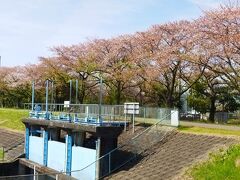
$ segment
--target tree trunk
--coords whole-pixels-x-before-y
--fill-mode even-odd
[[[80,93],[80,96],[78,98],[78,102],[79,104],[83,104],[85,96],[85,91],[83,89]]]
[[[167,96],[167,100],[166,104],[167,108],[173,108],[174,104],[173,106],[174,102],[173,104],[173,97],[171,93],[168,98]]]
[[[211,104],[210,109],[209,120],[212,122],[214,122],[214,118],[216,110],[215,104],[216,100],[216,97],[215,96],[211,98]]]
[[[117,83],[116,96],[116,104],[119,105],[120,105],[121,101],[121,82],[119,82]]]

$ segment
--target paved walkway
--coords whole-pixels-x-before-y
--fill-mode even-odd
[[[234,126],[228,125],[216,124],[200,123],[194,122],[184,121],[180,121],[180,125],[185,126],[187,126],[192,127],[192,126],[196,127],[211,128],[218,129],[231,130],[236,131],[240,131],[240,126]]]

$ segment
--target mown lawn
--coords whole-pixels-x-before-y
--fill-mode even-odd
[[[189,175],[194,179],[199,180],[218,180],[222,179],[227,180],[236,180],[240,179],[240,145],[233,145],[235,146],[231,146],[227,151],[220,150],[218,153],[210,154],[210,159],[207,161],[199,164],[195,166],[190,170],[188,171],[188,175]]]
[[[180,130],[178,131],[191,133],[202,134],[212,134],[227,135],[235,135],[240,136],[240,131],[234,131],[230,130],[218,129],[209,128],[197,127],[191,127],[181,126],[177,129]]]
[[[23,131],[24,129],[24,125],[21,121],[21,119],[28,116],[28,110],[12,109],[4,108],[0,108],[0,127],[5,128],[9,128],[11,129]]]

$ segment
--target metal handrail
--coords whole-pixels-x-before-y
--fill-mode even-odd
[[[106,157],[112,153],[120,149],[121,148],[130,144],[130,142],[134,140],[148,131],[157,125],[161,123],[164,119],[163,119],[161,120],[160,120],[151,126],[147,128],[140,133],[135,136],[129,140],[124,144],[123,144],[120,146],[112,150],[106,154],[100,157],[96,160],[85,167],[79,170],[74,171],[74,172],[78,172],[82,171],[86,169],[92,165],[93,165],[102,159]],[[101,177],[99,178],[101,178],[105,177],[123,166],[129,162],[136,157],[132,157],[134,158],[131,158],[126,162],[119,166],[113,170],[111,170],[111,172]],[[167,133],[165,133],[163,137],[159,140],[161,141],[166,137]],[[174,113],[171,113],[167,115],[163,118],[166,118],[172,115]]]

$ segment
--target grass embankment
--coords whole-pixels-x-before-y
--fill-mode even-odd
[[[206,128],[200,127],[192,127],[180,126],[178,129],[179,131],[188,133],[205,134],[210,134],[227,135],[233,135],[240,136],[240,131],[225,130],[223,129]]]
[[[0,108],[0,127],[3,128],[7,128],[22,131],[24,130],[24,125],[21,120],[23,118],[28,116],[28,110],[12,109],[4,108]]]
[[[190,169],[187,174],[191,176],[194,179],[203,179],[207,180],[207,179],[211,180],[228,179],[240,179],[240,145],[234,145],[229,148],[229,149],[225,151],[221,150],[217,153],[210,154],[210,159],[207,161],[199,164]]]

